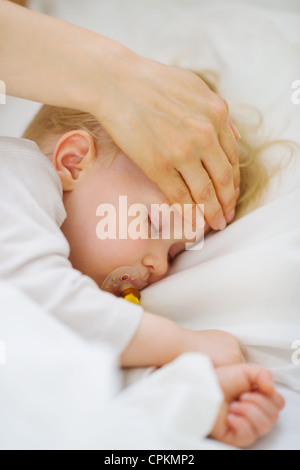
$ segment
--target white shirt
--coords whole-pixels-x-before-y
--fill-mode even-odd
[[[62,186],[58,175],[53,165],[34,142],[20,139],[0,137],[0,278],[9,282],[22,291],[42,307],[81,335],[95,341],[109,341],[120,354],[129,343],[137,330],[143,313],[142,308],[102,291],[93,280],[73,268],[69,260],[70,247],[60,228],[66,217],[66,213],[62,198]]]

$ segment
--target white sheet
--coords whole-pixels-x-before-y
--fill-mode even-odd
[[[238,337],[244,346],[248,360],[271,367],[287,400],[287,406],[273,432],[253,448],[274,449],[300,448],[299,423],[300,419],[299,366],[291,362],[293,341],[300,339],[299,300],[298,280],[299,276],[299,156],[279,180],[274,180],[263,206],[234,224],[222,233],[206,238],[204,249],[200,252],[187,253],[178,260],[172,277],[143,292],[143,304],[152,310],[170,316],[185,325],[195,328],[223,328]],[[221,74],[221,90],[233,110],[238,102],[251,103],[263,112],[267,131],[274,137],[286,137],[299,142],[300,116],[300,105],[292,103],[292,82],[300,78],[300,39],[299,34],[300,14],[298,1],[251,1],[145,0],[133,0],[89,1],[89,8],[80,9],[80,19],[77,14],[81,0],[50,1],[44,0],[43,4],[49,7],[60,17],[91,28],[119,40],[138,52],[162,61],[195,69],[212,68]],[[135,420],[128,424],[127,433],[134,439],[124,445],[128,448],[135,442],[141,446],[140,435],[141,422],[148,423],[149,442],[158,448],[178,448],[195,444],[195,434],[186,441],[187,434],[174,435],[168,440],[165,435],[153,439],[153,425],[147,412],[147,398],[135,415]],[[15,131],[20,128],[20,103],[12,100],[1,111],[0,123],[6,134],[17,135]],[[28,420],[32,425],[32,434],[38,437],[43,426],[41,415],[37,414],[33,422],[31,414]],[[182,412],[191,417],[193,409],[178,406]],[[169,415],[166,425],[168,429],[172,429],[173,416]],[[56,391],[49,375],[49,391]],[[281,159],[282,152],[268,158]],[[198,446],[212,446],[211,440]],[[27,410],[20,403],[20,413]],[[39,328],[31,331],[42,334]],[[20,348],[25,346],[20,337]],[[81,392],[89,397],[87,389]],[[95,364],[92,359],[90,373]]]

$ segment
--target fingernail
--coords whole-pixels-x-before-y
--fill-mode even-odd
[[[237,138],[240,139],[241,138],[241,134],[240,133],[236,126],[233,124],[234,127],[236,132]]]
[[[242,394],[239,398],[240,401],[247,401],[251,396],[251,394],[249,393],[246,393]]]
[[[223,217],[219,220],[218,225],[219,230],[221,230],[225,229],[226,225],[227,227],[227,222],[225,218]]]

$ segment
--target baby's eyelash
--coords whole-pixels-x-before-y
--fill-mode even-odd
[[[151,235],[152,222],[150,216],[148,216],[148,224],[149,232]]]
[[[152,233],[157,234],[157,232],[158,232],[156,228],[153,224],[150,216],[148,214],[148,224],[150,237]]]

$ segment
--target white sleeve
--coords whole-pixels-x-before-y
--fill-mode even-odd
[[[130,386],[112,401],[112,406],[106,408],[107,418],[103,416],[108,424],[102,440],[105,449],[208,449],[216,446],[204,440],[212,431],[218,416],[223,399],[223,395],[210,359],[198,353],[187,353]]]
[[[0,278],[7,281],[25,293],[45,310],[51,313],[61,321],[82,335],[95,341],[107,340],[121,353],[129,343],[137,330],[143,313],[142,308],[102,291],[93,280],[74,269],[68,259],[70,247],[60,228],[62,213],[64,209],[60,192],[57,186],[60,182],[52,164],[31,142],[14,139],[2,138],[0,144],[1,171],[0,176],[0,211],[1,215],[0,236]]]
[[[114,346],[118,353],[122,353],[133,337],[139,325],[143,312],[142,308],[104,292],[89,278],[73,268],[65,256],[57,253],[52,255],[40,252],[36,260],[27,255],[24,264],[13,277],[7,279],[24,292],[44,309],[51,313],[61,321],[83,336],[96,341],[107,341]],[[56,239],[51,240],[45,237],[49,244],[59,250],[60,246]],[[24,253],[29,252],[24,245]]]

